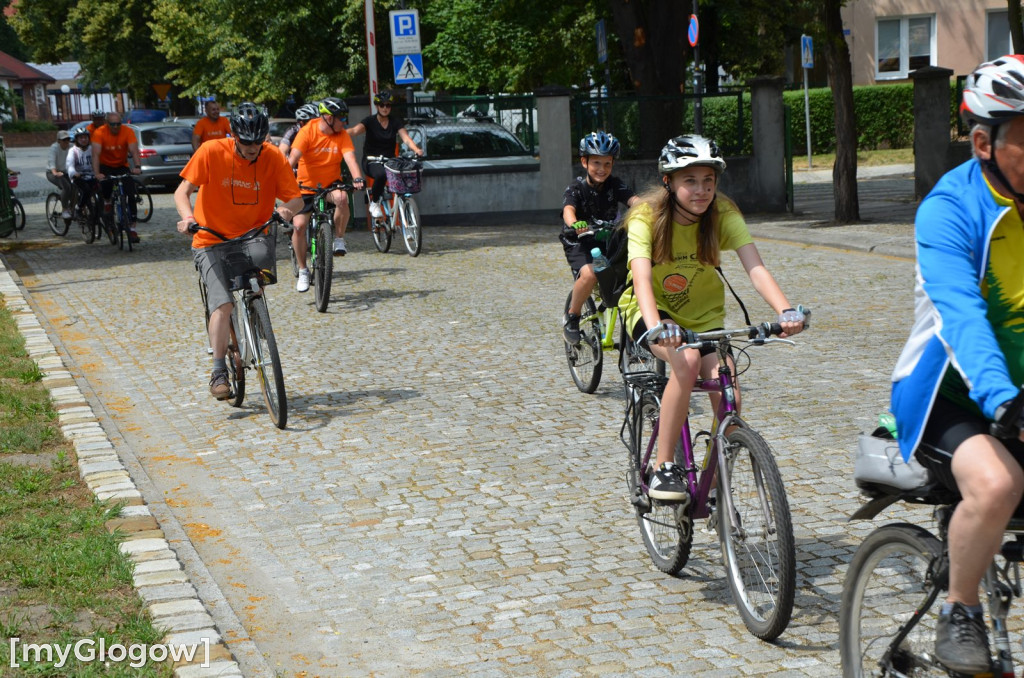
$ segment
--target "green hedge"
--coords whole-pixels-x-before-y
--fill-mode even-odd
[[[18,120],[20,121],[4,122],[2,125],[2,129],[7,132],[34,132],[57,131],[57,126],[48,121],[34,121]]]

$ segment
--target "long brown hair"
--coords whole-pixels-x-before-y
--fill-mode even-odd
[[[624,220],[627,227],[631,218],[642,210],[649,209],[651,214],[652,232],[652,264],[663,264],[672,261],[672,218],[673,214],[672,193],[663,182],[639,195],[640,201],[631,207]],[[716,266],[720,265],[720,248],[719,244],[720,230],[720,215],[719,206],[721,201],[733,209],[737,209],[734,202],[718,190],[709,207],[698,219],[697,260],[704,265]]]

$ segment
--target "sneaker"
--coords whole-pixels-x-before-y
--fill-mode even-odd
[[[333,251],[335,256],[344,256],[347,252],[344,238],[339,237],[335,237],[333,244]]]
[[[210,393],[217,400],[222,401],[230,398],[230,386],[228,382],[228,375],[227,370],[216,370],[211,374],[210,385]]]
[[[563,319],[563,337],[565,342],[574,346],[579,343],[581,339],[581,335],[579,327],[580,317],[578,314],[567,313]]]
[[[983,616],[974,616],[960,603],[955,603],[948,614],[940,614],[936,627],[935,656],[946,668],[956,672],[972,675],[990,672],[991,661],[986,628]]]
[[[369,204],[369,212],[373,218],[380,218],[384,216],[383,211],[378,202],[372,200]]]
[[[140,238],[135,229],[129,229],[129,243],[136,244],[140,242]]]
[[[67,220],[72,218],[72,213],[70,210],[66,209],[62,211],[62,218]]]
[[[688,495],[688,490],[680,475],[680,468],[672,462],[664,462],[652,477],[648,493],[650,497],[665,501],[684,501]]]
[[[310,271],[307,269],[301,269],[299,273],[296,285],[296,290],[301,293],[309,290],[310,286]]]

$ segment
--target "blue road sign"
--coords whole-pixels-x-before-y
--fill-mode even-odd
[[[691,47],[697,47],[699,36],[699,22],[696,14],[691,14],[688,27],[688,41]]]
[[[604,19],[599,19],[596,24],[596,33],[597,51],[598,63],[605,63],[607,60],[607,39],[605,23]]]
[[[812,37],[807,35],[801,35],[801,63],[803,68],[810,69],[814,67],[813,50],[813,44]]]
[[[395,76],[394,81],[396,85],[420,83],[424,81],[422,54],[418,53],[414,54],[393,55],[394,72]]]

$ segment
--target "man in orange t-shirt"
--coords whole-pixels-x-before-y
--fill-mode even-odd
[[[137,139],[133,130],[123,126],[120,113],[113,112],[107,114],[105,125],[97,129],[92,135],[91,140],[93,170],[95,177],[100,183],[104,199],[109,205],[113,188],[112,182],[108,180],[108,176],[120,176],[128,174],[140,174],[141,170]],[[137,217],[136,181],[128,181],[123,184],[128,198],[129,216],[129,238],[132,243],[140,242],[136,231]],[[113,228],[113,212],[108,212],[105,205],[103,220],[108,229]],[[129,157],[133,160],[134,166],[129,166]]]
[[[320,118],[309,121],[298,133],[291,145],[289,161],[293,168],[298,165],[297,177],[302,190],[305,204],[302,210],[293,220],[292,243],[299,269],[299,275],[296,290],[303,293],[309,289],[310,274],[307,265],[307,258],[305,230],[308,225],[317,184],[325,187],[341,179],[341,161],[345,161],[350,171],[355,189],[362,190],[364,186],[361,170],[357,161],[352,141],[346,130],[348,107],[341,99],[330,97],[319,103]],[[340,190],[334,190],[328,196],[328,200],[335,205],[333,218],[334,234],[333,252],[335,256],[343,256],[346,252],[344,236],[349,216],[348,195]]]
[[[222,139],[230,136],[230,125],[228,120],[220,115],[220,105],[214,101],[205,103],[205,111],[206,115],[197,122],[194,128],[191,142],[194,152],[202,143],[215,139]]]
[[[181,219],[177,224],[177,231],[186,235],[190,226],[197,223],[230,238],[235,238],[267,222],[274,211],[275,199],[284,202],[276,209],[282,218],[291,219],[303,203],[295,177],[284,156],[266,140],[270,120],[253,103],[242,103],[232,116],[230,123],[233,138],[214,140],[203,144],[195,153],[181,173],[183,179],[174,195],[175,205]],[[194,261],[206,286],[209,317],[208,332],[213,355],[213,371],[210,382],[210,393],[219,401],[230,397],[226,363],[226,354],[232,305],[232,296],[221,256],[221,248],[210,247],[224,241],[205,231],[197,231],[192,240]],[[190,196],[201,186],[194,211]]]
[[[91,139],[93,134],[101,127],[105,126],[106,113],[98,109],[91,112],[91,122],[87,125],[86,129],[89,133]]]

